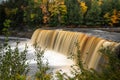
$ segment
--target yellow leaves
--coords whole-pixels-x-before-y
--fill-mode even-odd
[[[80,6],[86,6],[85,2],[81,1],[83,2],[80,2]]]
[[[112,23],[118,23],[118,16],[116,15],[112,15],[111,18]]]
[[[59,1],[56,1],[50,5],[49,6],[49,11],[51,12],[51,16],[52,16],[60,14],[66,14],[67,12],[66,4],[65,6],[63,1],[57,2]]]
[[[39,0],[35,0],[33,1],[37,3],[38,1]]]
[[[31,19],[34,19],[36,15],[37,14],[31,13],[30,16]]]
[[[48,9],[50,13],[50,17],[54,17],[58,18],[59,23],[64,23],[64,16],[65,16],[67,12],[67,8],[66,5],[65,5],[63,0],[55,0],[55,1],[49,4],[49,9]]]
[[[26,76],[24,75],[16,74],[16,79],[19,80],[26,80]]]
[[[109,23],[112,27],[114,23],[115,24],[119,23],[120,19],[120,11],[117,11],[115,8],[112,13],[113,14],[107,13],[104,15],[105,20],[106,18],[109,22],[110,21]]]
[[[62,1],[61,4],[64,5],[64,1]]]
[[[103,4],[103,0],[99,0],[98,3],[99,7],[100,6]]]
[[[39,75],[41,76],[37,76],[36,75],[35,80],[51,80],[52,75],[51,74],[41,73],[37,75]]]
[[[60,5],[59,9],[63,14],[66,13],[67,13],[67,9],[65,5]]]
[[[107,13],[102,17],[106,18],[110,18],[110,13]]]
[[[51,16],[52,16],[59,13],[58,6],[55,4],[56,5],[52,4],[50,5],[49,6],[49,10],[51,14]]]
[[[46,4],[48,1],[49,0],[42,0],[42,3]]]
[[[50,74],[46,74],[45,77],[46,80],[50,80],[51,76]]]
[[[111,16],[111,20],[113,24],[116,23],[118,23],[120,19],[119,13],[120,14],[115,8],[113,11],[113,15]]]
[[[85,2],[83,1],[78,0],[78,2],[80,5],[80,7],[82,14],[85,14],[88,8]]]
[[[87,7],[85,2],[82,1],[80,2],[81,10],[83,14],[86,13],[86,12],[88,8],[89,7]]]

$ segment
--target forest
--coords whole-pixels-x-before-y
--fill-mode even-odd
[[[104,27],[102,28],[111,27],[119,27],[120,25],[120,0],[5,0],[7,1],[3,1],[0,5],[0,30],[1,30],[5,27],[9,27],[13,29],[20,28],[18,29],[22,29],[28,27],[34,28],[35,27],[47,26],[51,27],[62,26],[88,27]]]
[[[120,0],[2,0],[2,3],[0,0],[0,80],[119,80],[120,78],[120,32]],[[72,77],[67,74],[61,70],[54,72],[55,73],[49,71],[54,69],[51,67],[55,67],[55,69],[59,66],[63,68],[65,67],[57,64],[57,67],[49,65],[48,59],[46,59],[46,63],[43,62],[44,55],[48,48],[54,51],[60,53],[65,54],[67,58],[72,60],[76,63],[73,65],[71,64],[70,68],[73,70],[70,70]],[[48,54],[49,58],[57,63],[62,62],[66,62],[61,60],[59,61],[55,61],[53,56],[53,54]],[[86,33],[81,33],[78,29],[83,29],[87,29]],[[34,73],[34,69],[32,75],[28,75],[32,69],[32,67],[37,70]],[[99,30],[99,28],[109,29],[113,30],[108,32],[103,30]],[[28,60],[33,60],[37,64],[32,64],[30,68],[31,63]],[[118,33],[114,31],[113,28],[119,30]],[[68,30],[63,29],[65,28],[69,28]],[[74,68],[76,65],[78,68]],[[91,30],[94,28],[96,30]],[[35,32],[32,31],[35,30]],[[53,63],[55,62],[50,62]]]

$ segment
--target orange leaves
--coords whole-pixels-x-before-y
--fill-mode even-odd
[[[37,3],[38,1],[39,0],[35,0],[33,1]]]
[[[42,0],[42,4],[40,6],[41,10],[42,8],[43,19],[43,23],[47,23],[49,19],[48,14],[48,8],[47,10],[48,3],[47,5],[48,1],[49,0]]]
[[[50,18],[46,15],[44,15],[43,18],[43,23],[47,23],[49,19]]]
[[[118,23],[118,16],[116,15],[112,15],[111,18],[112,23]]]
[[[46,5],[42,4],[41,7],[43,15],[45,13],[47,13],[47,10]]]
[[[22,6],[21,5],[21,9],[25,10],[27,7],[32,9],[33,7],[33,10],[29,10],[28,13],[35,13],[35,15],[33,14],[29,14],[30,19],[37,19],[39,20],[38,16],[40,16],[40,22],[45,24],[52,23],[59,24],[64,23],[69,24],[73,23],[81,25],[85,24],[90,25],[108,25],[110,24],[111,26],[115,24],[116,26],[120,24],[117,23],[120,23],[120,10],[119,6],[120,4],[118,4],[120,1],[116,0],[30,0],[35,4],[29,4],[31,5],[26,7]],[[6,14],[9,15],[9,10],[6,10]],[[39,9],[40,7],[40,11],[41,12],[37,13]],[[116,5],[113,5],[114,4]]]
[[[104,15],[104,18],[108,20],[110,25],[113,26],[115,24],[119,23],[120,19],[120,11],[117,11],[115,8],[112,13],[113,14],[107,13]]]
[[[111,19],[112,23],[118,23],[120,19],[120,15],[119,17],[120,12],[118,12],[115,8],[113,11],[113,16],[112,14]]]

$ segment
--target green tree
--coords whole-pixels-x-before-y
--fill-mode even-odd
[[[67,24],[71,24],[69,25],[74,24],[76,25],[80,23],[80,8],[79,4],[77,0],[65,0],[65,2],[67,9]]]
[[[25,0],[8,0],[3,3],[4,7],[5,19],[10,19],[12,21],[11,24],[11,28],[14,29],[17,27],[19,27],[19,29],[23,29],[22,24],[23,26],[23,12],[24,14],[23,10],[23,6],[26,6],[27,5],[27,1]]]
[[[103,16],[103,19],[104,19],[104,25],[110,25],[110,26],[119,26],[120,20],[119,19],[120,16],[119,16],[120,12],[119,12],[120,11],[120,7],[119,6],[120,6],[120,0],[103,0],[102,6],[101,5],[102,13],[101,16]],[[116,16],[116,21],[115,21],[115,17],[112,16]],[[117,13],[114,12],[116,11]],[[118,21],[117,23],[116,21]],[[115,22],[114,21],[115,21]]]
[[[51,25],[56,25],[65,24],[66,20],[66,16],[67,12],[66,5],[64,4],[64,0],[63,1],[57,0],[55,1],[50,3],[49,6],[50,17],[50,21],[49,21]]]
[[[43,21],[42,17],[43,19],[42,9],[40,7],[41,1],[35,2],[33,1],[35,0],[29,0],[28,5],[25,9],[24,12],[24,21],[26,24],[27,25],[31,27],[35,27],[40,25],[41,23],[42,25],[42,19]]]
[[[100,14],[101,16],[101,6],[98,2],[98,0],[92,0],[91,2],[91,6],[87,12],[86,17],[86,25],[100,25],[101,23],[100,22],[101,18]]]
[[[19,79],[25,80],[27,74],[29,69],[28,68],[28,64],[26,64],[27,58],[26,60],[27,47],[25,47],[25,50],[20,52],[18,48],[18,44],[17,42],[15,49],[12,49],[9,45],[3,46],[0,45],[0,80],[9,80],[7,79],[12,80],[21,80]]]

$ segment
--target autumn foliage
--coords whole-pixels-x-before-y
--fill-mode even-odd
[[[97,26],[102,26],[104,27],[109,26],[113,26],[117,27],[120,26],[120,0],[19,0],[21,1],[13,0],[7,0],[7,1],[0,4],[0,26],[3,27],[5,26],[3,24],[6,18],[7,19],[11,20],[11,27],[15,27],[14,28],[19,25],[21,26],[25,25],[34,27],[37,26],[45,25],[52,26],[60,26],[65,25],[63,26],[70,25],[80,25]]]

